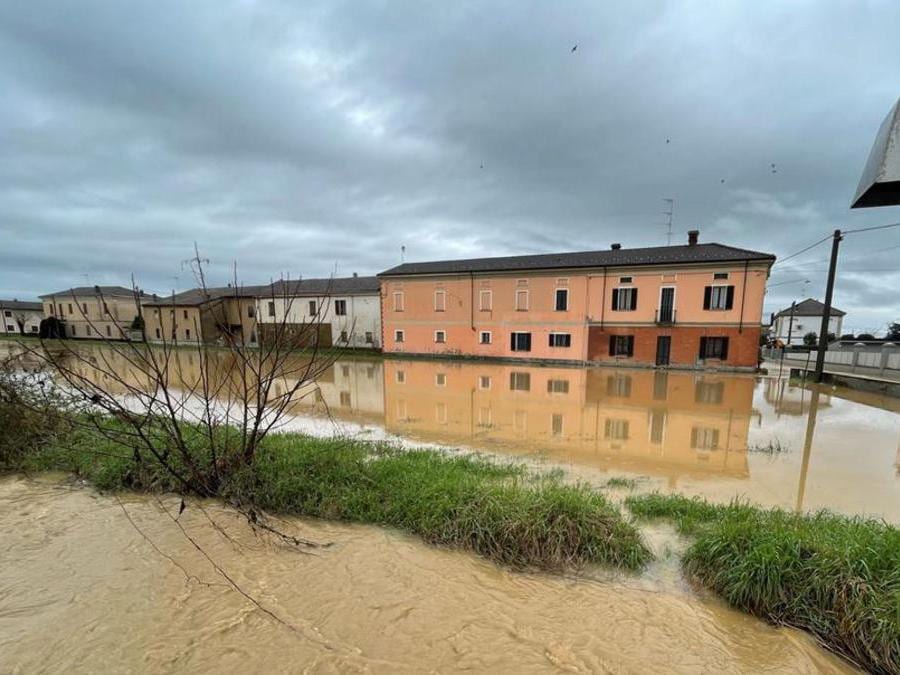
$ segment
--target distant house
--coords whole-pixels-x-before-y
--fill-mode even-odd
[[[824,312],[824,304],[810,297],[794,305],[793,312],[789,307],[778,312],[774,315],[773,330],[773,337],[786,345],[802,345],[804,335],[811,332],[819,333]],[[828,332],[839,337],[841,333],[842,320],[846,313],[832,306],[830,316]]]
[[[43,317],[43,305],[39,302],[19,301],[20,300],[0,300],[0,315],[2,315],[2,322],[0,322],[0,334],[7,335],[38,335],[41,321]]]
[[[119,286],[91,286],[72,288],[40,296],[46,318],[52,317],[60,321],[64,327],[64,337],[78,339],[128,339],[132,323],[138,315],[139,298],[132,289]]]
[[[355,275],[351,277],[306,279],[275,282],[257,297],[259,326],[263,341],[282,321],[291,332],[307,331],[309,342],[316,340],[320,346],[330,346],[377,349],[381,347],[381,320],[380,285],[377,277],[363,277]]]
[[[256,296],[266,291],[266,286],[235,287],[228,286],[203,289],[194,289],[167,296],[148,296],[141,302],[146,338],[149,342],[189,343],[202,342],[211,344],[224,343],[228,335],[243,344],[254,345],[258,342],[256,326]]]

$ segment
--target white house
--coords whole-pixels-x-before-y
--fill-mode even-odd
[[[38,336],[40,323],[44,316],[42,303],[13,300],[0,300],[0,315],[3,319],[0,323],[0,334],[7,335],[18,335],[23,334]]]
[[[290,326],[321,325],[319,339],[321,344],[345,347],[379,349],[381,345],[381,321],[380,286],[377,277],[354,276],[344,278],[308,279],[275,282],[257,296],[257,320],[262,337],[267,333],[266,327],[278,325],[283,321]]]
[[[809,298],[794,305],[793,310],[789,307],[780,311],[774,315],[773,332],[775,339],[787,345],[803,345],[803,336],[813,331],[818,336],[824,311],[824,305],[816,300]],[[828,333],[840,337],[844,312],[832,306],[830,315]]]

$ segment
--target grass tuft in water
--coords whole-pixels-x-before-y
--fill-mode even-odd
[[[690,578],[716,592],[731,604],[771,622],[808,630],[827,646],[875,673],[900,673],[900,530],[879,520],[845,517],[826,512],[802,515],[777,509],[761,509],[737,502],[727,505],[715,505],[698,498],[652,494],[627,497],[626,504],[638,517],[673,519],[680,531],[697,537],[683,558],[683,568]]]
[[[638,484],[638,479],[622,477],[612,477],[605,482],[605,487],[614,488],[635,489]]]

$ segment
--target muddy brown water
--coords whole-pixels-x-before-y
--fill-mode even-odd
[[[429,547],[414,538],[386,529],[293,519],[281,523],[289,531],[334,545],[307,556],[255,536],[233,513],[213,503],[187,509],[180,521],[186,533],[244,590],[280,619],[270,617],[233,590],[161,509],[177,509],[177,500],[137,496],[114,499],[45,475],[39,479],[0,478],[0,672],[374,672],[579,672],[838,673],[852,670],[800,632],[770,626],[684,588],[630,576],[567,577],[511,572],[464,553]]]

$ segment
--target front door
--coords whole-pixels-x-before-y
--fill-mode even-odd
[[[674,323],[674,303],[675,287],[663,287],[661,290],[659,311],[658,315],[659,319],[659,323]]]
[[[656,366],[667,366],[670,362],[671,336],[658,336],[657,340],[656,361]]]

